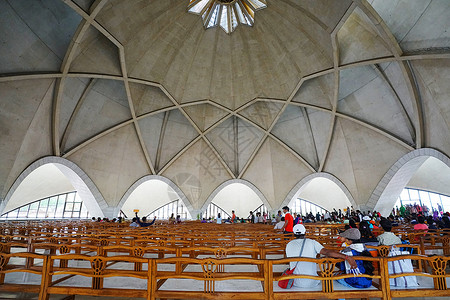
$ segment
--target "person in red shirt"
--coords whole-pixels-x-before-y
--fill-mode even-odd
[[[236,217],[235,212],[236,211],[232,210],[232,214],[231,223],[235,223],[236,221]]]
[[[293,217],[289,212],[289,207],[286,206],[282,208],[284,213],[285,213],[285,223],[282,229],[284,234],[292,234],[293,232],[293,225],[294,221]]]

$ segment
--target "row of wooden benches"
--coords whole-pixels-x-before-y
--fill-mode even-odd
[[[390,257],[358,257],[357,259],[370,261],[377,266],[374,275],[357,275],[373,278],[373,287],[368,289],[357,289],[344,287],[334,283],[336,279],[348,278],[355,275],[338,275],[335,271],[335,265],[342,260],[323,258],[318,259],[302,258],[277,259],[229,258],[222,259],[212,258],[171,257],[158,259],[133,256],[111,256],[71,254],[57,255],[43,255],[31,253],[0,253],[0,291],[19,292],[25,291],[39,293],[39,300],[47,300],[50,294],[77,295],[112,296],[153,299],[161,298],[192,299],[276,299],[347,298],[375,298],[390,299],[394,297],[431,297],[448,296],[449,292],[447,281],[450,275],[447,271],[449,257],[413,255]],[[317,276],[293,275],[282,279],[303,278],[321,280],[320,289],[304,290],[282,290],[277,287],[277,282],[281,277],[281,272],[290,261],[305,261],[317,263],[319,271]],[[410,259],[431,266],[431,272],[416,271],[408,274],[389,274],[387,263],[404,259]],[[405,276],[431,277],[432,283],[413,289],[392,289],[388,279]],[[14,273],[25,273],[34,274],[34,278],[22,284],[7,279]],[[69,282],[74,276],[93,279],[87,286],[75,286]],[[31,267],[27,267],[19,262],[32,259],[38,263]],[[242,290],[235,283],[244,280],[249,283]],[[222,281],[229,283],[233,291],[225,289]],[[142,265],[140,269],[133,268],[137,264]],[[110,278],[117,278],[112,283]],[[188,280],[187,284],[179,283]]]

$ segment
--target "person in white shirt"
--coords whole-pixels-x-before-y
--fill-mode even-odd
[[[221,215],[219,212],[216,220],[217,225],[218,224],[222,224],[222,220]]]
[[[285,218],[283,216],[281,219],[281,221],[280,221],[274,226],[274,230],[281,230],[283,227],[285,222]]]
[[[289,242],[286,247],[286,257],[295,257],[316,258],[317,254],[335,258],[340,258],[346,260],[352,268],[357,268],[357,265],[355,261],[351,256],[347,256],[334,250],[325,249],[319,242],[311,239],[305,238],[306,229],[303,224],[298,224],[293,227],[293,232],[296,238],[296,239]],[[317,276],[317,264],[313,262],[294,262],[290,262],[290,269],[296,268],[293,273],[295,275],[304,275]],[[314,287],[320,284],[320,280],[297,278],[294,281],[294,286],[305,288]]]
[[[137,224],[137,220],[138,219],[134,218],[132,219],[132,223],[128,226],[133,227],[140,227],[138,223]]]

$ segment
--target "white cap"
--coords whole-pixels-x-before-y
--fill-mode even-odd
[[[365,221],[369,221],[372,219],[368,216],[364,216],[362,219]]]
[[[297,235],[302,235],[306,233],[306,229],[304,225],[300,224],[298,224],[293,227],[293,233]]]

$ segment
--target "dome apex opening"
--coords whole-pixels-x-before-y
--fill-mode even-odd
[[[266,0],[191,0],[188,6],[188,12],[199,15],[201,15],[205,29],[220,26],[225,32],[229,34],[233,32],[239,24],[245,24],[243,25],[253,26],[255,11],[268,7],[267,6]]]

